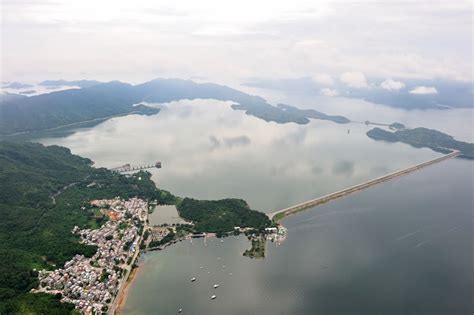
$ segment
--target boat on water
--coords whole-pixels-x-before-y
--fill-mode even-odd
[[[214,289],[215,289],[219,287],[219,284],[215,284],[213,285]]]
[[[196,280],[196,278],[194,276],[192,279],[191,277],[191,282],[195,282]]]
[[[220,242],[223,243],[225,241],[221,239]]]
[[[212,295],[210,298],[213,300],[214,299],[218,296],[214,295]]]
[[[181,308],[179,308],[178,311],[178,313],[182,313],[183,309]]]

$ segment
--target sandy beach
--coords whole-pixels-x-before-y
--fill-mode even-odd
[[[127,299],[129,291],[130,286],[134,280],[136,275],[138,272],[141,266],[137,266],[139,267],[134,268],[131,272],[128,279],[124,285],[125,286],[121,292],[120,295],[117,300],[117,304],[115,312],[116,315],[121,314],[121,308],[125,303]]]

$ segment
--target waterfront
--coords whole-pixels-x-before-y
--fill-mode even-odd
[[[265,260],[252,260],[242,256],[242,252],[250,246],[244,238],[228,237],[222,243],[215,239],[208,239],[206,247],[203,241],[181,242],[163,251],[146,254],[141,263],[141,272],[131,286],[127,302],[122,309],[123,314],[172,314],[181,306],[186,314],[446,314],[465,314],[472,310],[472,190],[472,162],[455,158],[361,192],[286,218],[283,222],[288,229],[288,239],[279,246],[269,243]],[[217,291],[211,287],[214,283],[221,284]],[[212,293],[218,298],[212,302],[209,298]],[[188,281],[193,276],[197,277],[195,284]],[[449,196],[445,192],[445,186],[450,186]]]
[[[41,143],[62,145],[70,148],[73,152],[92,159],[97,166],[114,167],[126,164],[139,165],[158,160],[162,161],[162,168],[150,170],[158,187],[172,192],[177,195],[203,199],[210,199],[234,197],[245,199],[253,209],[269,212],[336,191],[417,163],[423,162],[441,155],[428,149],[416,149],[404,144],[390,144],[373,141],[364,134],[373,127],[362,124],[339,125],[329,121],[314,120],[307,125],[269,123],[230,108],[229,103],[209,100],[173,102],[156,116],[130,116],[112,119],[92,128],[84,129],[64,138],[41,139]]]
[[[215,238],[207,239],[207,246],[200,240],[180,242],[160,252],[148,253],[141,258],[140,271],[130,286],[127,299],[122,309],[123,314],[174,314],[181,306],[186,314],[312,314],[316,311],[325,314],[353,314],[355,309],[364,314],[397,314],[420,309],[427,310],[448,309],[448,303],[467,309],[466,300],[470,301],[471,274],[472,186],[472,162],[456,159],[432,166],[401,178],[288,218],[282,222],[288,227],[288,238],[280,247],[269,243],[264,260],[252,260],[241,255],[251,244],[243,237],[225,239],[223,244]],[[233,110],[221,102],[205,100],[170,103],[163,112],[154,116],[130,116],[112,119],[95,127],[80,130],[64,138],[41,139],[42,143],[64,145],[76,153],[90,158],[99,166],[113,167],[127,163],[138,164],[161,160],[164,168],[152,171],[156,185],[178,195],[209,199],[237,197],[247,200],[253,209],[270,212],[313,198],[440,156],[429,149],[416,149],[407,145],[375,142],[364,134],[372,127],[361,124],[339,125],[329,122],[316,120],[307,125],[269,123]],[[416,121],[411,113],[382,107],[376,110],[386,122],[406,122],[399,117],[410,117],[412,128]],[[468,141],[463,124],[442,125],[455,136]],[[444,113],[426,111],[433,118],[426,127],[441,125]],[[450,112],[459,116],[451,121],[465,121],[465,110]],[[332,114],[345,114],[340,107],[336,107],[341,112],[325,110]],[[217,282],[221,285],[215,292],[211,285]],[[199,279],[192,285],[190,280],[194,275]],[[209,300],[212,293],[217,295],[216,300]],[[442,287],[432,289],[430,282]]]

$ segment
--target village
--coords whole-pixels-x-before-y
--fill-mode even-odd
[[[72,303],[82,314],[98,314],[107,312],[128,275],[134,263],[139,251],[139,246],[144,232],[147,228],[148,205],[146,201],[136,198],[125,200],[116,198],[109,200],[91,200],[91,205],[99,208],[111,219],[97,229],[81,229],[76,226],[71,232],[80,236],[82,243],[97,246],[97,251],[92,257],[88,258],[81,255],[77,255],[65,263],[63,268],[52,271],[39,271],[40,288],[34,291],[56,294],[61,294],[63,302]]]

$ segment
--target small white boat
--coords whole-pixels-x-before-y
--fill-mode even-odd
[[[214,284],[213,288],[214,286],[214,290],[215,289],[219,287],[219,284]]]
[[[191,282],[195,282],[196,280],[196,278],[194,276],[192,279],[191,277]]]
[[[226,265],[223,265],[222,268],[226,268]]]
[[[228,274],[231,276],[234,274],[230,273]]]
[[[212,295],[210,298],[213,300],[214,299],[218,296],[214,295]]]
[[[221,239],[220,242],[223,243],[225,241]]]
[[[217,257],[217,260],[221,260],[221,258],[219,257]]]
[[[201,266],[200,265],[200,269],[203,269],[205,267]]]
[[[182,313],[183,309],[181,307],[179,310],[178,308],[178,313]]]

